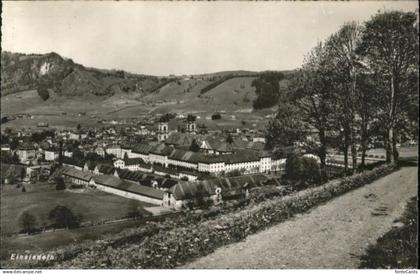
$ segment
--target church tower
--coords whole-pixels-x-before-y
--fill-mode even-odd
[[[195,124],[196,117],[192,115],[188,115],[187,119],[186,132],[189,134],[196,134],[197,129],[196,126],[196,122]]]
[[[168,122],[166,122],[160,121],[158,125],[158,141],[160,142],[164,142],[168,137],[169,130],[168,127]]]

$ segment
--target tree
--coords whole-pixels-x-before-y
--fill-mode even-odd
[[[191,121],[192,122],[196,121],[196,116],[192,115],[193,114],[188,114],[187,119],[187,121]]]
[[[226,141],[228,144],[232,144],[234,142],[233,138],[231,134],[228,134],[227,139],[226,137]]]
[[[357,81],[360,65],[358,56],[356,50],[360,43],[361,37],[361,29],[358,24],[354,22],[350,22],[343,25],[336,33],[329,37],[326,43],[326,53],[328,56],[328,62],[333,72],[331,80],[335,84],[331,87],[335,88],[333,95],[335,99],[335,105],[338,109],[334,112],[337,116],[335,120],[338,122],[337,127],[343,132],[344,144],[343,149],[345,160],[345,168],[347,171],[348,161],[348,149],[350,145],[353,165],[353,172],[357,167],[356,132],[356,125],[355,121],[356,113],[356,102],[358,90]]]
[[[11,170],[10,170],[8,174],[7,173],[6,177],[8,184],[15,184],[17,181],[17,176],[15,172]]]
[[[396,145],[398,137],[398,128],[399,116],[406,116],[408,110],[407,106],[416,95],[414,89],[410,88],[410,78],[414,76],[418,83],[418,31],[416,14],[411,12],[391,11],[375,14],[366,24],[362,36],[362,41],[358,51],[364,59],[367,69],[375,81],[375,85],[379,88],[379,92],[376,96],[377,104],[380,109],[379,114],[384,122],[383,126],[387,132],[386,146],[387,154],[387,161],[395,163],[398,157]]]
[[[317,159],[307,157],[303,157],[302,160],[302,179],[305,180],[305,181],[307,185],[311,185],[318,184],[322,182],[322,179],[320,170],[319,165],[316,160]]]
[[[280,91],[280,87],[279,83],[284,77],[283,73],[277,72],[269,72],[263,74],[252,82],[251,87],[255,87],[257,96],[253,103],[253,107],[256,109],[261,109],[271,107],[277,104],[279,100]]]
[[[217,120],[221,119],[221,114],[217,113],[216,113],[212,115],[211,118],[213,120]]]
[[[287,156],[285,167],[285,173],[284,177],[289,180],[291,181],[298,182],[301,180],[302,176],[302,161],[301,157],[299,157],[297,153],[293,152]]]
[[[291,102],[288,94],[284,92],[281,96],[279,101],[277,113],[275,117],[269,121],[266,132],[266,149],[274,150],[279,157],[286,157],[287,155],[297,142],[304,142],[307,129],[302,119],[299,108],[297,107]]]
[[[67,228],[71,228],[78,227],[80,222],[79,218],[75,216],[71,210],[64,206],[58,205],[53,209],[49,212],[48,219],[54,222],[54,226],[58,228],[63,227]]]
[[[49,97],[49,93],[46,87],[45,86],[40,84],[37,89],[38,94],[45,102]]]
[[[322,182],[322,178],[321,171],[319,165],[315,159],[307,157],[300,157],[297,153],[293,152],[288,155],[286,162],[284,178],[290,181],[294,184],[297,189],[300,189],[311,185],[318,184]]]
[[[81,129],[81,124],[77,124],[77,128],[76,126],[77,130],[79,130]]]
[[[58,176],[54,178],[56,186],[56,190],[62,190],[66,189],[66,185],[64,179],[60,176]]]
[[[200,147],[196,140],[194,138],[190,146],[190,151],[197,152],[199,152],[200,151]]]
[[[332,129],[333,109],[334,102],[332,99],[332,93],[334,89],[334,84],[331,80],[333,71],[329,65],[329,61],[325,46],[320,42],[310,53],[305,59],[303,66],[292,79],[291,86],[293,93],[292,102],[298,109],[300,118],[307,128],[306,137],[310,137],[310,133],[316,133],[317,139],[312,142],[310,150],[314,151],[319,157],[321,162],[320,167],[323,175],[325,172],[327,145],[327,132]]]
[[[21,228],[24,233],[28,233],[29,234],[35,230],[37,223],[35,216],[30,213],[26,211],[20,216],[19,221],[19,223]]]

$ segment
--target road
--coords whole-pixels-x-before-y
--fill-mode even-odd
[[[359,264],[358,256],[363,254],[367,246],[392,228],[394,220],[401,216],[407,201],[417,194],[417,167],[406,167],[394,173],[365,186],[338,197],[323,205],[316,207],[306,214],[298,215],[291,219],[256,234],[249,236],[246,240],[217,249],[214,253],[196,260],[181,268],[236,268],[357,268]]]

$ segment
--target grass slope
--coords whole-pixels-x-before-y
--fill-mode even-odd
[[[44,184],[26,185],[25,186],[27,192],[23,193],[20,188],[18,189],[14,186],[8,185],[2,186],[1,201],[1,227],[2,237],[6,234],[19,232],[18,218],[23,212],[27,210],[37,218],[40,228],[44,223],[49,225],[48,214],[56,205],[65,205],[74,212],[76,216],[80,216],[82,222],[91,222],[95,223],[107,220],[121,218],[127,215],[129,205],[131,200],[99,191],[93,190],[87,190],[78,193],[70,190],[59,191],[55,190],[54,185]],[[148,204],[139,202],[139,206]]]
[[[408,203],[404,214],[400,220],[396,220],[395,223],[403,226],[399,227],[396,227],[377,240],[377,244],[369,246],[365,255],[361,257],[360,268],[377,269],[379,268],[384,269],[395,269],[418,268],[418,255],[417,251],[418,243],[418,218],[417,197],[413,197]]]

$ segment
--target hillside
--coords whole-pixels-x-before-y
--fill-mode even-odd
[[[141,94],[149,92],[166,81],[168,79],[152,76],[131,74],[123,71],[110,70],[110,71],[88,68],[82,65],[74,63],[71,59],[66,59],[55,53],[43,54],[23,54],[17,53],[1,52],[1,94],[2,96],[32,89],[38,89],[41,85],[46,87],[51,92],[68,96],[78,96],[90,94],[101,96],[107,96],[119,93],[137,93]]]
[[[48,122],[52,125],[63,125],[67,126],[79,123],[96,124],[99,119],[122,119],[136,117],[149,113],[162,114],[170,112],[185,113],[202,113],[203,118],[215,112],[229,113],[235,116],[237,120],[244,119],[248,116],[257,118],[266,116],[274,111],[276,107],[269,107],[262,110],[254,110],[253,103],[258,96],[253,82],[269,72],[229,71],[204,74],[163,77],[133,74],[122,71],[89,68],[62,57],[55,53],[41,55],[37,54],[25,54],[2,52],[1,57],[1,102],[2,116],[22,117],[9,122],[7,126],[19,126],[26,127],[35,125],[39,122]],[[38,91],[44,88],[48,91],[48,99],[44,100],[38,95]],[[287,78],[280,81],[280,91],[287,87]],[[286,76],[292,72],[284,72]]]

